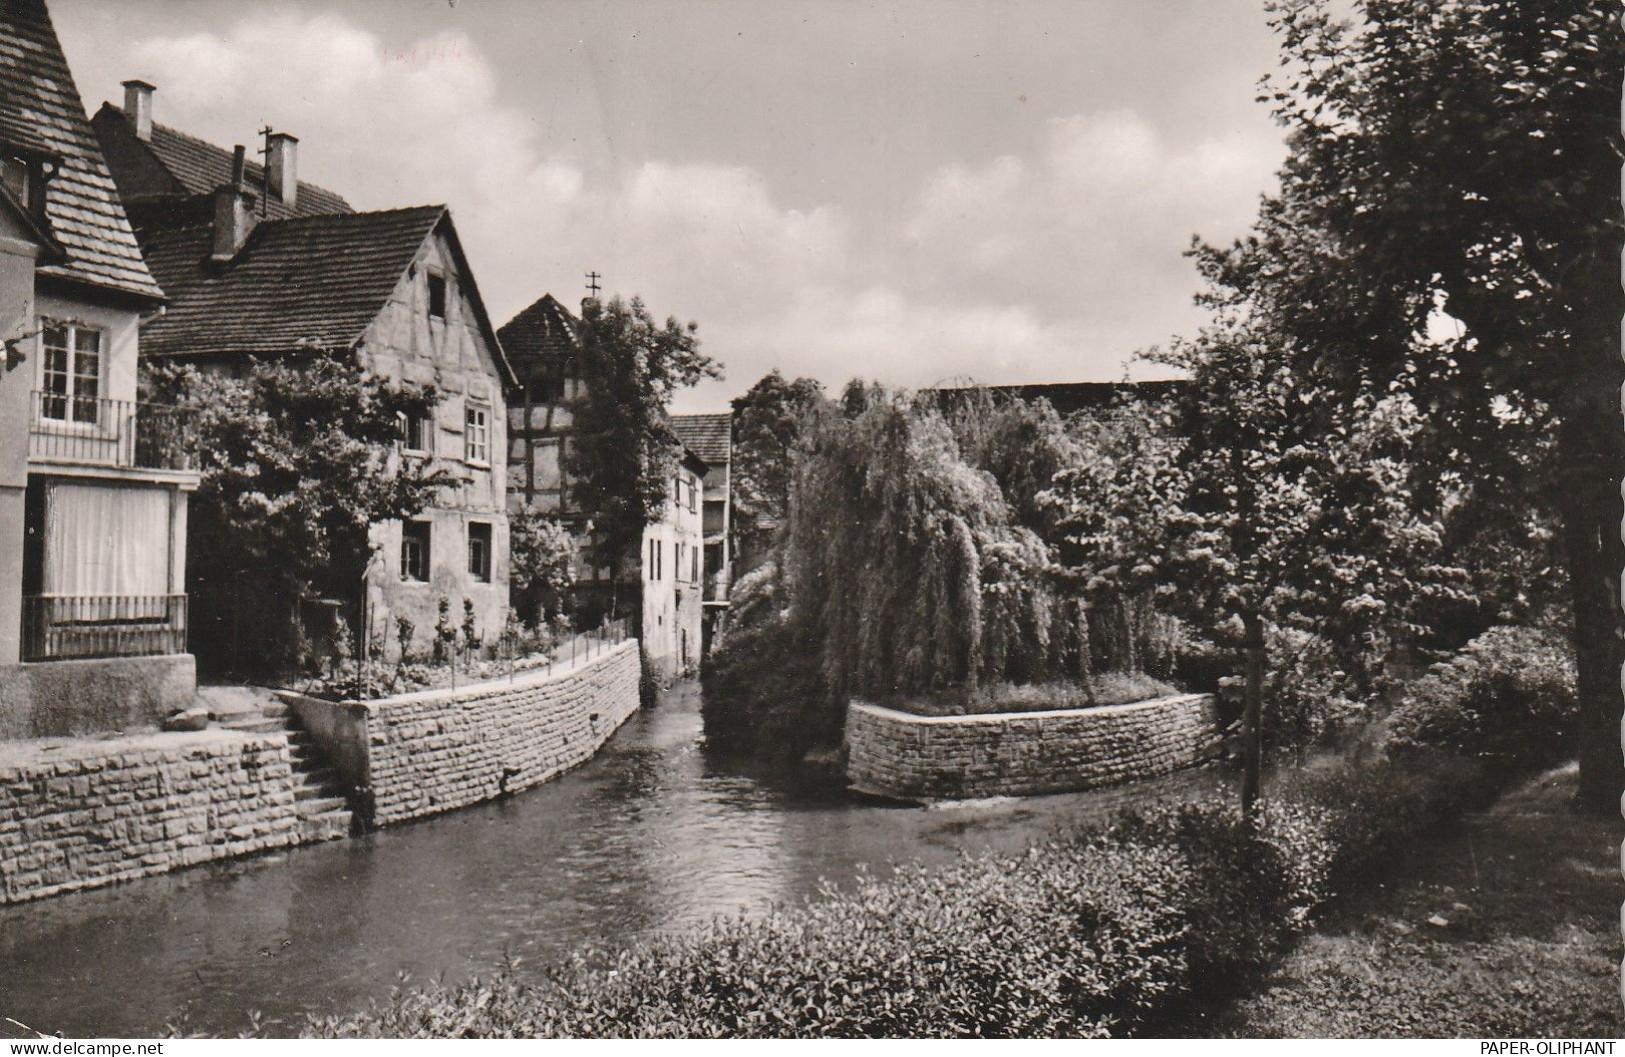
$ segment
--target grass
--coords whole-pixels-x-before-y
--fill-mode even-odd
[[[1571,764],[1524,783],[1486,812],[1467,816],[1444,837],[1421,847],[1380,880],[1339,901],[1255,991],[1227,1006],[1201,1012],[1176,1033],[1204,1037],[1619,1037],[1625,1030],[1618,988],[1620,881],[1620,819],[1590,817],[1572,808],[1577,770]]]
[[[967,692],[955,691],[886,699],[880,704],[916,715],[933,716],[973,715],[1006,712],[1031,712],[1117,705],[1158,698],[1179,693],[1172,685],[1142,673],[1106,672],[1094,677],[1092,688],[1077,682],[1051,682],[1031,684],[1001,683]]]

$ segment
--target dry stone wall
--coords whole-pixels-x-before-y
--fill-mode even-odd
[[[189,865],[299,843],[300,837],[286,736],[279,734],[244,734],[220,729],[95,741],[34,741],[0,744],[0,896],[9,903],[156,874]]]
[[[1189,695],[1129,704],[1085,709],[925,718],[857,701],[847,711],[845,736],[848,782],[859,791],[906,799],[959,799],[1072,791],[1165,774],[1215,757],[1222,741],[1211,695]]]
[[[355,789],[373,825],[387,825],[458,808],[538,785],[589,759],[638,708],[639,644],[631,639],[563,672],[540,672],[454,690],[425,691],[377,701],[336,703],[283,694],[324,752]]]

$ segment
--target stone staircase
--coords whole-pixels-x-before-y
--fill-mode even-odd
[[[199,686],[198,696],[216,718],[218,727],[245,732],[285,733],[288,741],[296,801],[303,842],[314,842],[344,838],[352,833],[354,820],[342,779],[328,763],[294,713],[269,690],[259,687],[229,686]]]

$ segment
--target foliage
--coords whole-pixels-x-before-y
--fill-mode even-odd
[[[557,619],[563,612],[569,589],[575,583],[575,562],[579,545],[574,535],[557,519],[533,510],[525,510],[509,515],[510,563],[510,604],[521,620],[530,627],[537,627]]]
[[[806,414],[827,401],[821,384],[807,377],[788,381],[775,369],[758,381],[745,395],[734,400],[734,429],[730,468],[732,495],[731,530],[745,565],[752,565],[770,547],[778,531],[785,525],[793,471],[793,454]]]
[[[1142,673],[1102,672],[1086,680],[1022,684],[1001,683],[981,686],[973,693],[953,692],[883,698],[879,704],[920,715],[972,715],[1012,712],[1031,712],[1109,706],[1172,696],[1178,692],[1173,686]]]
[[[1450,660],[1436,665],[1413,685],[1405,700],[1389,718],[1390,750],[1402,754],[1422,748],[1448,746],[1459,751],[1505,755],[1531,765],[1552,762],[1570,749],[1579,724],[1572,648],[1564,638],[1548,631],[1519,627],[1496,627],[1476,638]]]
[[[1048,550],[1037,533],[1017,523],[993,475],[965,463],[949,425],[935,407],[880,388],[853,386],[845,394],[842,411],[826,410],[811,417],[793,489],[784,561],[789,619],[820,647],[823,681],[834,702],[856,695],[906,694],[1008,679],[1019,682],[1082,674],[1089,668],[1079,637],[1081,605],[1058,595],[1048,577]]]
[[[397,456],[401,417],[428,415],[439,397],[433,387],[382,379],[368,373],[352,353],[319,353],[251,361],[235,376],[180,367],[148,367],[146,390],[193,410],[197,417],[203,478],[189,506],[188,574],[195,607],[194,628],[218,650],[226,638],[252,643],[261,663],[291,664],[298,637],[293,621],[300,600],[311,596],[354,600],[371,555],[368,532],[375,522],[414,516],[431,503],[447,477],[423,462]]]
[[[635,566],[644,526],[660,517],[677,464],[678,443],[666,408],[676,390],[722,374],[719,365],[699,351],[696,324],[681,325],[674,317],[658,326],[637,296],[626,302],[617,296],[606,303],[591,298],[583,303],[577,359],[582,395],[573,403],[573,440],[566,457],[576,504],[591,515],[595,529],[591,546],[593,565],[612,568],[619,579]]]
[[[703,662],[704,699],[703,711],[708,741],[733,745],[767,757],[799,758],[810,749],[838,744],[843,713],[829,706],[829,696],[822,677],[817,640],[791,624],[778,561],[771,558],[737,579],[732,586],[728,621]]]
[[[638,942],[621,952],[585,951],[529,981],[514,976],[395,993],[386,1005],[353,1017],[313,1019],[306,1033],[319,1036],[532,1037],[1084,1037],[1155,1032],[1158,1024],[1197,995],[1240,986],[1273,958],[1316,909],[1379,859],[1464,803],[1461,771],[1432,765],[1411,775],[1380,764],[1370,769],[1338,769],[1325,778],[1283,783],[1283,795],[1252,821],[1219,802],[1155,807],[1129,815],[1102,831],[1058,835],[1019,854],[968,858],[940,870],[905,864],[888,881],[862,876],[853,887],[759,920],[728,919],[696,932]]]
[[[1266,648],[1272,664],[1266,680],[1264,734],[1265,744],[1300,750],[1328,747],[1363,721],[1366,713],[1365,705],[1357,699],[1351,677],[1339,667],[1339,650],[1325,637],[1298,629],[1271,625],[1266,631]]]
[[[1617,57],[1625,43],[1621,22],[1606,6],[1489,0],[1363,3],[1353,25],[1335,18],[1333,0],[1279,0],[1270,17],[1282,44],[1284,72],[1265,83],[1291,148],[1278,193],[1264,202],[1252,237],[1231,247],[1199,250],[1211,304],[1249,314],[1266,331],[1284,336],[1298,380],[1314,383],[1318,405],[1351,410],[1374,393],[1403,392],[1425,416],[1415,458],[1418,494],[1480,491],[1462,502],[1489,516],[1486,532],[1461,522],[1457,567],[1483,542],[1516,554],[1521,522],[1535,526],[1536,554],[1556,510],[1571,593],[1585,736],[1581,737],[1582,791],[1589,804],[1612,810],[1622,775],[1620,754],[1611,748],[1618,723],[1620,516],[1617,467],[1625,456],[1619,430],[1596,428],[1619,417],[1618,321],[1625,309],[1616,275],[1616,250],[1625,232],[1618,203]],[[1427,337],[1441,318],[1458,331],[1448,340]]]
[[[1341,663],[1363,695],[1377,682],[1394,637],[1414,635],[1417,599],[1448,591],[1461,577],[1440,564],[1440,512],[1413,492],[1407,458],[1420,422],[1415,407],[1402,397],[1372,395],[1354,402],[1352,411],[1322,406],[1317,389],[1295,373],[1287,337],[1254,329],[1252,321],[1230,320],[1152,357],[1192,376],[1177,400],[1182,434],[1180,510],[1162,522],[1168,536],[1162,574],[1181,585],[1174,598],[1202,634],[1224,640],[1255,624],[1261,640],[1264,623],[1307,626],[1343,648]]]

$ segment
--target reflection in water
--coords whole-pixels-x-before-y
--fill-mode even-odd
[[[930,811],[857,801],[789,774],[763,772],[707,752],[703,744],[698,689],[681,685],[658,707],[636,715],[596,759],[554,783],[506,800],[345,841],[199,869],[0,910],[0,1012],[44,1031],[78,1035],[148,1036],[173,1023],[198,1032],[236,1033],[258,1009],[273,1032],[294,1026],[304,1012],[349,1012],[385,995],[404,973],[418,981],[488,972],[517,957],[521,973],[583,942],[609,943],[799,901],[815,893],[821,877],[845,885],[863,868],[882,874],[897,859],[945,862],[963,850],[1014,849],[1058,826],[1148,795],[1184,795],[1217,782],[1212,772],[1193,772],[1137,787]]]

